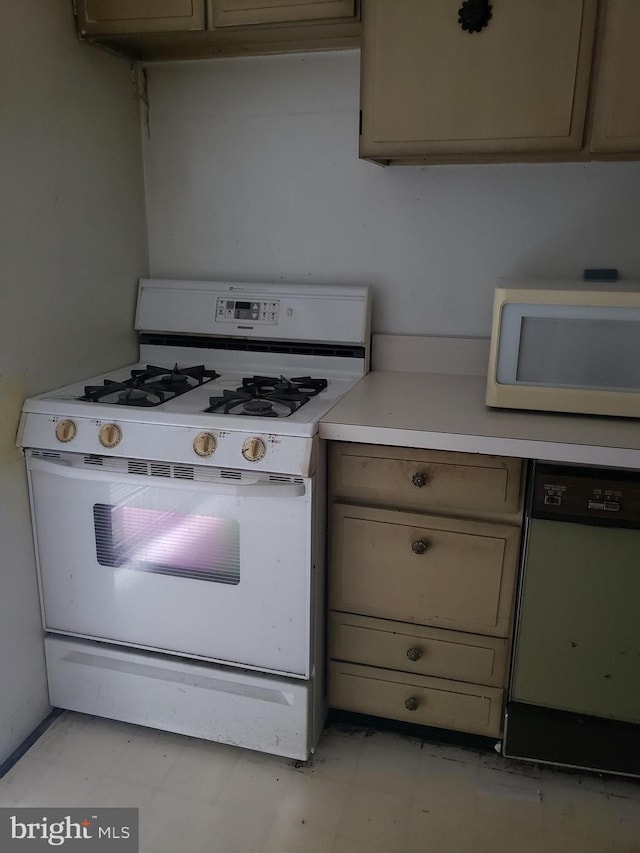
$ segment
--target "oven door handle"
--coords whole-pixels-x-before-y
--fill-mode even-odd
[[[304,496],[306,492],[305,484],[258,480],[241,483],[231,483],[192,481],[193,480],[140,474],[124,474],[96,469],[89,470],[59,462],[52,462],[31,457],[27,462],[29,471],[38,471],[69,479],[118,484],[128,484],[137,486],[146,485],[150,487],[168,488],[204,492],[211,496],[222,495],[245,497],[276,497],[283,498]]]

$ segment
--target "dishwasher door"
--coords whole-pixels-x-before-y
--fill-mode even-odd
[[[519,584],[515,637],[502,752],[507,757],[636,776],[640,774],[640,480],[639,472],[533,463],[529,481],[521,577]]]
[[[516,655],[514,661],[511,695],[514,700],[562,710],[640,723],[640,530],[598,526],[534,518],[530,522],[523,577]]]

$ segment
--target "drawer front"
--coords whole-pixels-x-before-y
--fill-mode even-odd
[[[333,513],[330,601],[331,609],[346,612],[494,636],[509,636],[520,533],[518,527],[458,519],[449,519],[369,508],[335,505]]]
[[[44,640],[50,701],[57,707],[164,730],[307,761],[313,746],[311,725],[312,682],[280,678],[207,664],[178,657],[128,649],[124,647],[48,635]]]
[[[518,459],[439,451],[427,451],[351,444],[333,443],[331,449],[331,488],[334,499],[347,499],[362,503],[420,511],[427,510],[440,512],[458,510],[475,511],[481,513],[517,513],[521,506],[522,461]]]
[[[418,674],[500,687],[504,686],[506,673],[507,642],[503,639],[414,626],[396,622],[335,612],[330,613],[329,652],[331,658],[346,661]]]
[[[499,736],[502,722],[503,690],[496,688],[457,682],[332,661],[329,666],[329,703],[331,707],[425,725],[439,727],[490,736]]]

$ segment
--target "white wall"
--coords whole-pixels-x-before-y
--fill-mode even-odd
[[[493,286],[498,276],[579,276],[584,267],[617,266],[626,277],[640,277],[637,230],[640,223],[640,163],[441,166],[384,168],[357,160],[359,53],[348,52],[218,60],[148,66],[150,137],[145,140],[146,185],[151,271],[155,275],[295,281],[369,283],[375,286],[373,326],[376,332],[412,334],[488,335]]]
[[[136,279],[146,273],[147,261],[139,122],[128,63],[76,42],[71,0],[3,0],[0,31],[0,101],[2,108],[0,143],[0,184],[3,190],[0,211],[0,378],[0,764],[49,711],[24,466],[24,460],[13,444],[23,397],[136,359],[135,339],[132,330]]]

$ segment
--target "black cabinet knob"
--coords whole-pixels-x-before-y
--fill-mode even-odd
[[[487,26],[492,17],[492,7],[488,0],[465,0],[458,12],[458,22],[463,30],[470,33],[479,32]]]

